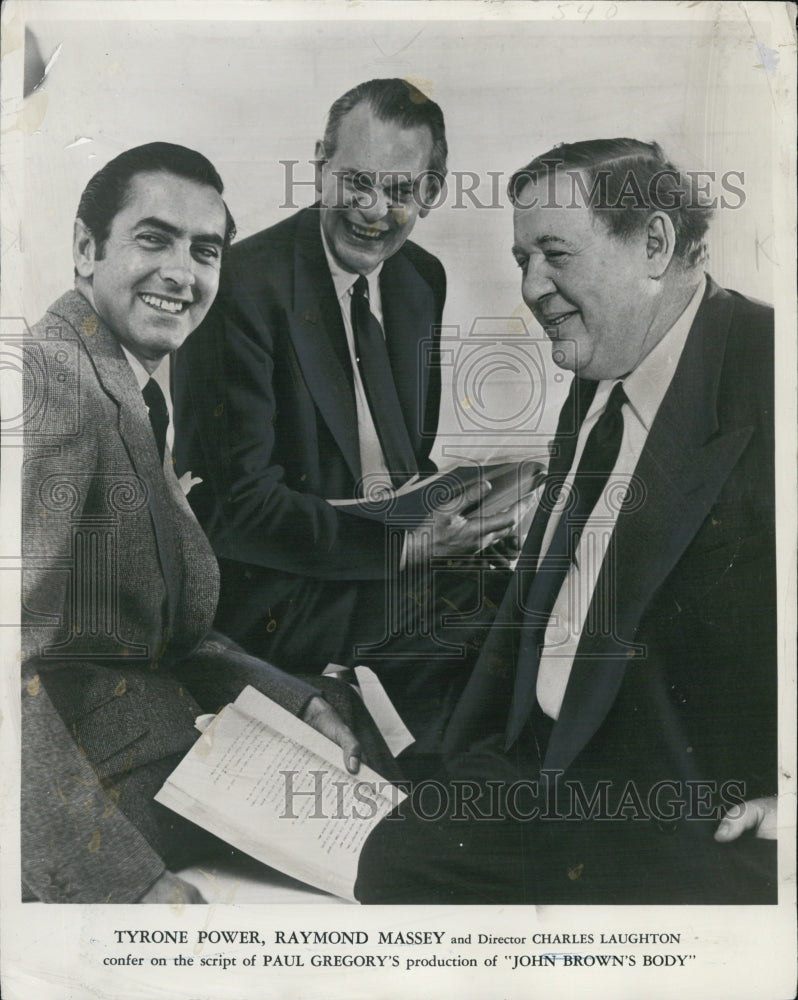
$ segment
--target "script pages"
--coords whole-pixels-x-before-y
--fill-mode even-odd
[[[157,794],[156,800],[261,862],[303,882],[353,901],[358,862],[366,837],[406,795],[363,764],[356,776],[342,769],[340,747],[248,685],[234,703],[225,707],[212,721]]]
[[[534,459],[521,462],[513,461],[487,466],[467,465],[442,471],[425,478],[415,477],[399,488],[358,499],[331,499],[327,502],[346,513],[370,520],[382,521],[406,528],[414,528],[435,510],[448,507],[458,499],[467,488],[481,480],[489,485],[489,492],[479,500],[475,500],[466,508],[459,511],[463,514],[474,514],[478,510],[485,517],[509,510],[529,499],[545,479],[544,466]]]

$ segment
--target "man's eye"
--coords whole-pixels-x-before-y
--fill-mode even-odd
[[[557,251],[550,251],[546,253],[546,260],[555,263],[562,262],[566,260],[568,256],[567,252]]]
[[[406,204],[411,200],[413,193],[412,188],[400,187],[402,188],[389,189],[388,196],[392,203]]]
[[[373,179],[367,172],[359,172],[351,177],[351,182],[355,189],[359,191],[366,191],[372,189],[373,185]]]
[[[515,260],[518,267],[525,273],[529,262],[529,257],[515,256]]]
[[[217,260],[220,256],[220,248],[213,245],[209,245],[205,246],[197,246],[193,248],[194,256],[204,260]]]
[[[153,233],[140,233],[137,240],[149,247],[155,248],[164,246],[166,242],[163,236]]]

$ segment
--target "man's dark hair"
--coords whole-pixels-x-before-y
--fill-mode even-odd
[[[146,172],[159,172],[169,173],[211,187],[222,196],[224,187],[220,176],[211,162],[202,154],[181,145],[163,142],[152,142],[123,152],[110,161],[90,179],[80,199],[77,215],[92,234],[96,243],[98,260],[102,258],[106,241],[114,218],[126,204],[130,191],[130,182],[136,175]],[[236,232],[234,221],[225,203],[226,225],[224,248],[228,247]]]
[[[508,197],[514,206],[524,208],[523,189],[528,183],[537,181],[554,171],[581,175],[586,186],[579,185],[580,192],[588,194],[587,205],[596,216],[602,218],[611,233],[625,240],[642,228],[653,211],[663,211],[670,217],[675,231],[674,256],[687,268],[703,262],[706,256],[705,234],[713,211],[700,190],[695,176],[683,173],[668,160],[659,145],[628,138],[616,138],[561,144],[535,158],[512,175],[508,187]]]
[[[323,141],[327,159],[332,157],[337,146],[338,132],[342,118],[362,102],[366,102],[379,120],[394,123],[405,129],[428,127],[432,140],[432,150],[427,170],[436,181],[439,189],[446,175],[448,150],[443,113],[439,105],[412,84],[399,78],[370,79],[356,86],[335,101],[329,110]]]

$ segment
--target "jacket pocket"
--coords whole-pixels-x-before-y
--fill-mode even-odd
[[[193,725],[200,708],[184,686],[171,676],[98,667],[71,677],[60,671],[53,691],[52,678],[46,680],[46,686],[82,752],[106,776],[118,775],[173,754],[187,751],[199,735]]]

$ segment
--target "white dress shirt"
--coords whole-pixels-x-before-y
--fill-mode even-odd
[[[369,495],[376,489],[392,489],[392,482],[374,421],[372,416],[357,360],[355,338],[351,317],[351,304],[354,285],[359,276],[340,267],[330,252],[322,229],[322,240],[326,257],[335,288],[343,321],[350,358],[357,415],[359,449],[362,481]],[[379,284],[380,265],[366,276],[370,309],[384,331]]]
[[[620,451],[606,488],[596,504],[580,538],[574,561],[556,598],[545,634],[537,681],[537,697],[542,710],[554,720],[558,717],[579,643],[585,628],[612,628],[614,607],[596,608],[595,620],[588,622],[588,614],[599,575],[627,488],[635,490],[633,475],[659,407],[670,385],[705,289],[703,280],[678,320],[636,368],[622,381],[628,402],[623,405],[624,428]],[[616,380],[601,381],[579,433],[575,455],[561,495],[549,519],[542,544],[539,560],[546,554],[574,479],[589,433],[603,412]]]

